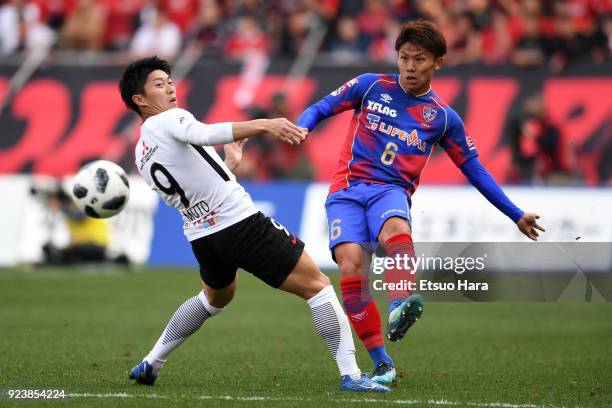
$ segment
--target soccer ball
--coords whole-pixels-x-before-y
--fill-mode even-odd
[[[73,200],[77,207],[88,216],[95,218],[106,218],[111,217],[117,214],[124,208],[128,201],[129,197],[129,182],[126,174],[122,168],[113,162],[102,160],[98,160],[87,164],[81,168],[74,178],[71,191]]]

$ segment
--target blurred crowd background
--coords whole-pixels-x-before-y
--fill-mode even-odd
[[[254,54],[292,57],[298,54],[310,30],[323,26],[327,27],[320,51],[338,63],[351,63],[357,61],[393,62],[395,58],[394,41],[401,23],[416,18],[431,19],[442,30],[449,44],[448,64],[455,65],[482,62],[489,64],[510,63],[523,66],[547,64],[552,72],[558,72],[577,59],[589,59],[598,64],[609,57],[612,45],[612,0],[281,0],[0,0],[0,56],[6,56],[30,48],[91,51],[108,50],[120,51],[135,56],[157,54],[167,58],[175,57],[184,47],[194,45],[202,48],[205,54],[235,59]]]
[[[137,58],[155,54],[173,61],[193,49],[199,59],[236,61],[244,65],[243,72],[256,85],[276,59],[296,60],[310,53],[320,63],[336,66],[373,65],[393,73],[396,56],[394,41],[403,22],[419,18],[433,20],[446,37],[449,51],[444,63],[448,66],[501,66],[545,70],[549,76],[562,75],[575,63],[608,66],[612,52],[612,0],[226,0],[0,0],[0,61],[22,61],[25,55],[38,52],[58,58],[68,54],[72,62],[89,58],[93,65],[122,65]],[[580,183],[583,178],[568,133],[550,118],[540,89],[534,89],[529,94],[523,95],[506,120],[504,139],[512,154],[512,165],[505,176],[507,183]],[[302,148],[291,148],[260,138],[249,143],[243,162],[237,172],[241,178],[256,180],[285,179],[313,180],[313,166]],[[285,116],[295,121],[298,112],[294,112],[286,94],[279,90],[265,106],[252,104],[251,96],[235,101],[248,118]],[[612,131],[609,125],[603,130],[604,136],[598,142],[595,169],[599,183],[609,184],[612,177]]]
[[[175,74],[205,62],[191,79],[199,82],[198,95],[192,102],[210,107],[217,87],[226,74],[236,81],[234,94],[215,95],[226,120],[283,117],[297,119],[296,91],[276,82],[269,96],[255,100],[256,89],[269,74],[270,81],[280,81],[266,70],[283,61],[287,78],[308,77],[316,66],[313,84],[319,97],[359,72],[395,72],[396,52],[393,45],[402,23],[419,18],[431,20],[440,28],[448,42],[447,65],[452,76],[464,82],[456,102],[465,112],[469,80],[489,71],[498,71],[497,79],[512,78],[520,88],[501,117],[489,119],[503,127],[498,141],[484,131],[475,140],[487,141],[492,159],[485,163],[502,183],[528,185],[612,185],[612,118],[607,96],[596,95],[599,89],[610,89],[612,44],[612,0],[161,0],[0,0],[0,101],[0,117],[4,134],[0,140],[0,173],[50,175],[51,179],[34,179],[31,194],[48,213],[36,227],[50,232],[41,241],[41,254],[28,257],[50,265],[95,262],[130,263],[124,247],[110,248],[110,231],[107,222],[89,219],[77,211],[61,187],[61,175],[40,164],[56,154],[66,160],[104,158],[120,163],[126,170],[134,172],[133,144],[138,134],[135,116],[116,104],[115,78],[121,67],[135,59],[156,54],[173,62]],[[327,181],[329,176],[322,177],[321,163],[335,165],[338,155],[332,152],[344,138],[338,126],[327,142],[293,147],[260,137],[248,142],[243,161],[235,172],[241,180],[264,181],[274,180]],[[565,104],[545,98],[545,81],[565,77],[570,79],[572,102]],[[47,126],[49,114],[72,118],[70,124]],[[486,102],[463,117],[481,116],[489,121]],[[65,221],[67,233],[62,240],[53,235]],[[594,88],[577,89],[591,78],[598,83]],[[446,169],[431,163],[429,172],[446,173]],[[29,113],[42,99],[45,112]],[[100,114],[85,114],[97,110],[100,103],[110,108]],[[116,121],[111,128],[95,133],[107,121]],[[458,182],[450,176],[438,178],[441,183]],[[550,114],[559,104],[570,110]],[[131,254],[131,259],[142,263],[145,258]],[[496,156],[498,147],[504,145],[504,152]],[[127,226],[149,225],[140,221]],[[577,128],[584,133],[578,141]]]

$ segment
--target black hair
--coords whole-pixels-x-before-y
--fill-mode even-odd
[[[156,70],[161,70],[171,76],[171,71],[170,64],[166,61],[155,56],[141,59],[134,62],[127,66],[123,73],[122,77],[119,83],[119,90],[124,104],[129,108],[140,114],[138,106],[132,99],[132,95],[144,94],[144,86],[150,73]]]
[[[398,51],[404,43],[411,43],[424,49],[432,54],[436,58],[442,57],[446,54],[447,50],[446,42],[444,37],[434,24],[425,20],[417,20],[405,24],[401,27],[401,31],[396,40],[395,47],[396,51]]]

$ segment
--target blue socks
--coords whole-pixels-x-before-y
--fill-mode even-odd
[[[378,366],[381,363],[387,363],[393,365],[393,361],[389,355],[387,354],[384,346],[379,346],[368,350],[369,353],[371,358],[374,363],[374,366]]]

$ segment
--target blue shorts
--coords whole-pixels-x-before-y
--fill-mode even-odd
[[[349,242],[360,244],[370,252],[374,252],[378,236],[383,225],[386,220],[395,216],[403,218],[411,224],[410,207],[410,197],[404,189],[396,185],[384,184],[371,184],[361,183],[333,193],[327,199],[325,205],[328,220],[329,240],[329,247],[333,254],[333,248],[340,243]]]

